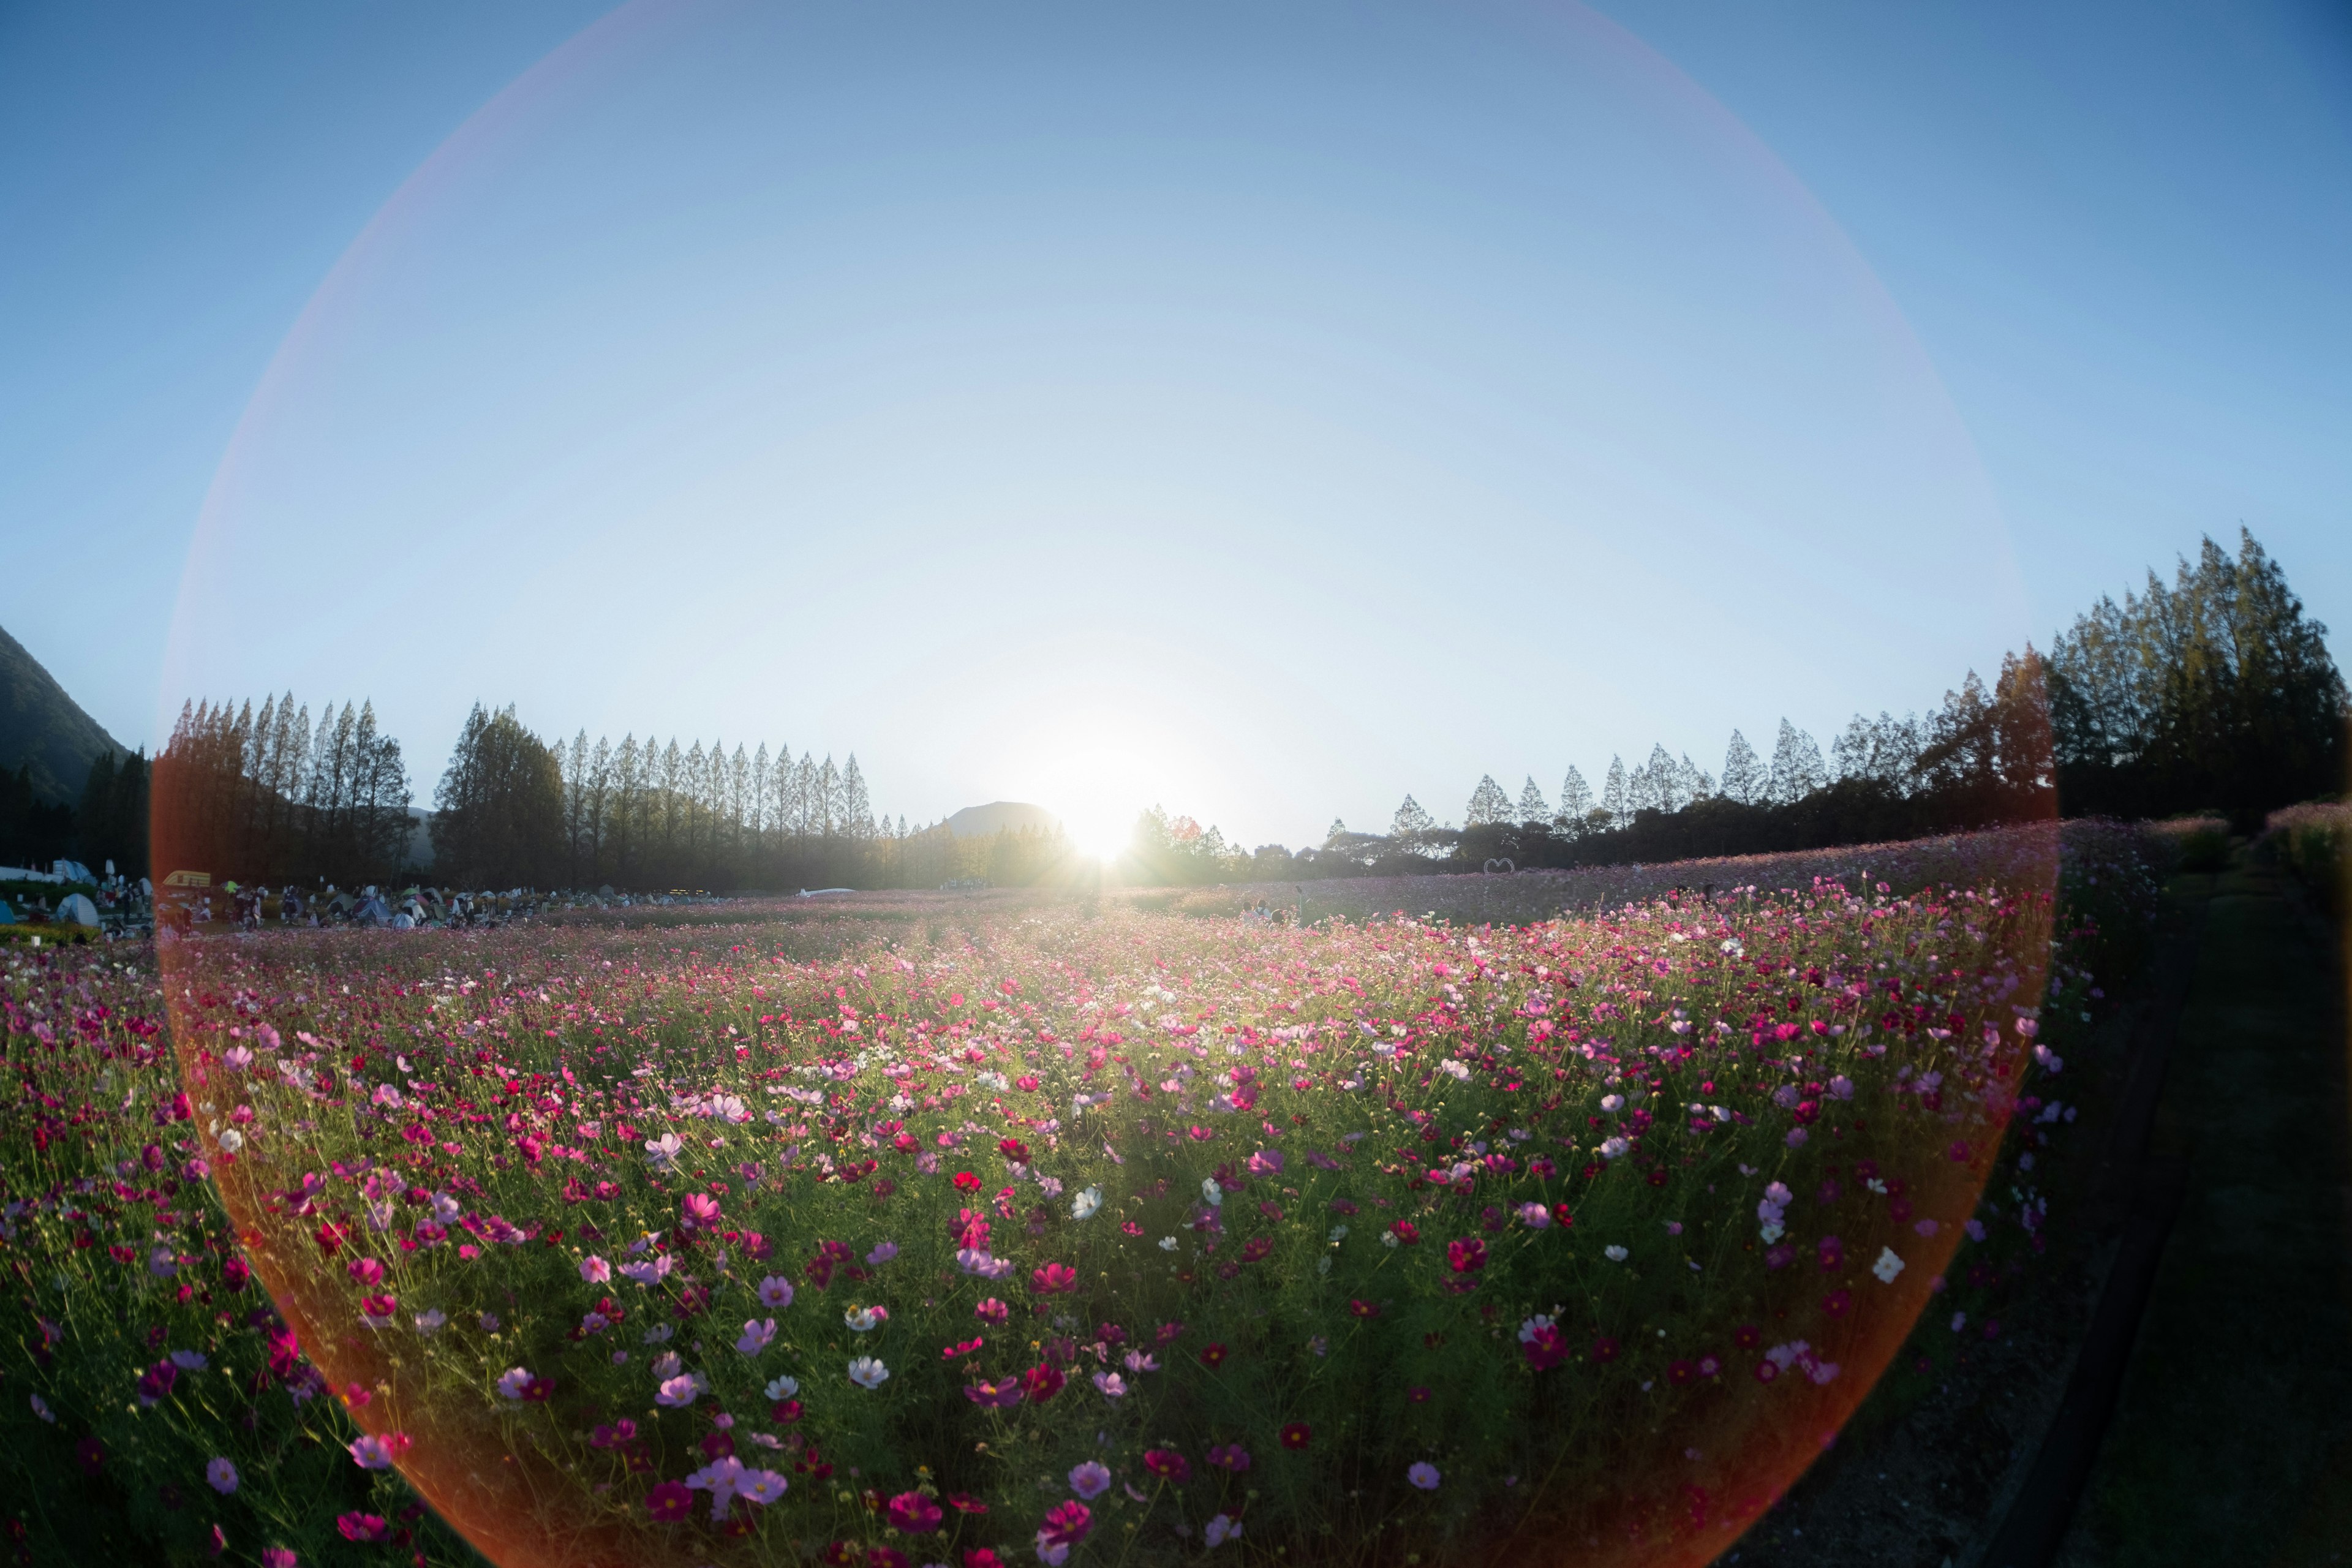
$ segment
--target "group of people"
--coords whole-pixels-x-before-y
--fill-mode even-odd
[[[348,925],[399,930],[498,925],[536,910],[536,895],[523,889],[506,893],[470,892],[416,887],[393,893],[370,883],[355,891],[327,884],[314,893],[290,884],[278,889],[228,881],[221,887],[229,921],[237,930],[257,931],[267,925],[312,928]],[[217,915],[212,890],[191,890],[160,900],[157,912],[158,930],[184,936],[214,925]]]

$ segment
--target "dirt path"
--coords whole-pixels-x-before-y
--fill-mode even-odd
[[[2063,1568],[2185,1564],[2352,1564],[2352,1136],[2341,975],[2321,929],[2283,894],[2275,871],[2242,860],[2218,877],[2198,963],[2168,1076],[2150,1153],[2187,1161],[2188,1193],[2167,1243],[2112,1420],[2056,1562]]]

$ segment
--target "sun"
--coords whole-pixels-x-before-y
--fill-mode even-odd
[[[1062,816],[1065,835],[1076,855],[1105,864],[1118,858],[1129,846],[1139,808],[1114,801],[1112,797],[1106,796],[1066,809]]]
[[[1078,856],[1105,865],[1118,858],[1129,846],[1137,818],[1154,798],[1152,771],[1145,744],[1122,727],[1106,721],[1074,725],[1037,748],[1045,762],[1038,783],[1040,803],[1056,814],[1071,848]]]

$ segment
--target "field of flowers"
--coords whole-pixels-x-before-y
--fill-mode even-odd
[[[1986,1224],[1978,1205],[2013,1117],[2060,1125],[2063,1031],[2094,1010],[2154,902],[2150,839],[2080,824],[1806,859],[1805,876],[1629,880],[1573,917],[1475,925],[1399,913],[1297,927],[1045,898],[990,908],[909,900],[803,921],[753,907],[655,927],[593,918],[488,932],[289,932],[182,942],[128,962],[119,949],[11,953],[1,994],[13,1093],[0,1123],[0,1255],[23,1309],[0,1351],[8,1525],[26,1559],[114,1552],[267,1563],[457,1560],[469,1543],[501,1563],[1160,1563],[1198,1558],[1401,1563],[1545,1559],[1704,1562],[1724,1550],[1839,1429]],[[2033,1202],[2004,1198],[1996,1225],[2042,1224]]]

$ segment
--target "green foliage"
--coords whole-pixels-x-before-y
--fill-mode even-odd
[[[298,710],[291,694],[266,699],[257,716],[250,705],[188,703],[152,767],[153,831],[152,858],[158,881],[178,869],[207,872],[217,884],[232,879],[266,882],[321,879],[343,886],[390,880],[404,862],[410,826],[408,781],[398,742],[378,731],[372,703],[326,710],[313,729],[307,705]]]
[[[2194,563],[2182,560],[2169,589],[2151,572],[2143,594],[2103,601],[2053,644],[2050,658],[2051,708],[2060,784],[2071,811],[2154,816],[2212,804],[2250,826],[2268,808],[2341,786],[2347,718],[2352,716],[2345,685],[2326,647],[2326,626],[2306,617],[2279,567],[2243,530],[2234,560],[2208,537]]]
[[[542,886],[557,880],[562,840],[564,794],[560,760],[555,751],[519,723],[513,707],[491,713],[477,704],[470,713],[436,792],[431,830],[437,875],[462,887]]]
[[[2269,814],[2265,835],[2289,868],[2324,906],[2339,913],[2352,908],[2352,803],[2319,801],[2301,804]]]

